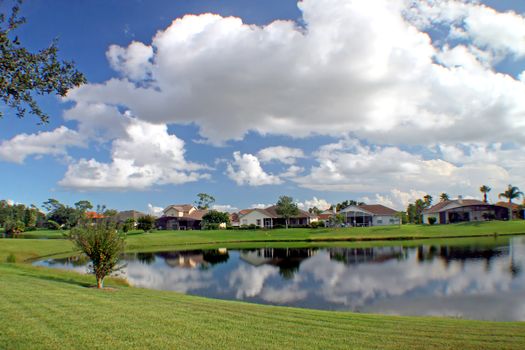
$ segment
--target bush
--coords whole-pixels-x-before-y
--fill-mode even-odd
[[[437,218],[433,217],[429,217],[428,219],[428,223],[431,225],[433,225],[437,222]]]
[[[257,229],[261,228],[260,227],[254,224],[250,224],[248,227],[248,229],[252,230]]]
[[[18,220],[16,221],[8,221],[4,223],[5,232],[7,235],[13,237],[13,236],[17,236],[22,232],[24,231],[25,227],[24,223],[22,221]]]
[[[91,260],[92,266],[92,271],[97,280],[97,288],[103,288],[103,280],[108,275],[121,269],[123,267],[118,265],[121,256],[124,251],[125,244],[124,240],[119,234],[114,225],[101,222],[94,225],[79,226],[71,229],[70,237],[78,249],[86,255]]]
[[[61,228],[60,223],[59,225],[56,221],[50,220],[48,220],[46,224],[46,227],[51,230],[60,230]]]
[[[6,262],[9,263],[16,263],[16,258],[14,254],[12,253],[11,252],[7,258],[6,257]]]
[[[286,226],[281,224],[277,224],[272,227],[275,229],[281,229],[286,228]]]
[[[218,230],[220,225],[219,223],[205,223],[202,227],[203,230]]]
[[[324,222],[322,226],[321,226],[319,221],[313,221],[315,222],[311,222],[310,225],[311,228],[316,229],[320,227],[324,226]]]
[[[32,227],[26,227],[24,231],[27,232],[35,231],[38,229],[34,226],[30,226]]]
[[[154,217],[150,215],[146,215],[139,218],[138,217],[137,224],[138,222],[137,228],[144,231],[145,232],[150,232],[154,229],[155,225],[155,217]]]

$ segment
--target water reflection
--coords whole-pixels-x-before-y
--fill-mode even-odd
[[[297,306],[314,308],[411,315],[444,315],[467,318],[499,320],[525,320],[525,277],[522,272],[525,264],[525,237],[518,237],[503,243],[497,242],[485,246],[424,245],[413,248],[401,247],[291,249],[273,248],[238,250],[219,249],[215,250],[126,254],[126,276],[132,285],[149,288],[174,290],[186,293],[226,299],[238,299],[261,303]],[[85,268],[86,260],[73,259],[41,262],[37,264],[65,268]]]

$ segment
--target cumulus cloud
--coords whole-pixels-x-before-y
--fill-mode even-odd
[[[265,172],[262,168],[259,159],[255,156],[251,154],[242,154],[239,152],[233,152],[234,161],[227,164],[227,174],[229,178],[233,180],[239,185],[259,186],[264,185],[270,185],[281,184],[282,180],[277,176]]]
[[[23,163],[26,158],[30,156],[53,155],[67,155],[66,151],[67,147],[76,146],[84,146],[84,139],[79,133],[64,126],[60,127],[51,131],[39,132],[35,134],[18,134],[11,139],[0,142],[0,159],[6,161],[18,163]]]
[[[291,165],[295,163],[297,158],[304,158],[304,154],[303,150],[297,148],[293,148],[282,146],[275,146],[262,149],[258,153],[258,157],[261,162],[269,162],[273,160],[279,161],[285,164]]]
[[[304,210],[308,210],[310,208],[316,207],[321,210],[326,210],[332,205],[329,203],[324,199],[319,199],[316,197],[314,197],[310,200],[306,200],[302,202],[297,203],[299,208],[300,208]]]
[[[397,207],[423,192],[437,194],[444,191],[454,195],[460,194],[467,195],[477,195],[479,187],[488,181],[495,186],[503,187],[510,179],[509,170],[496,163],[472,161],[461,164],[456,164],[439,158],[435,159],[426,159],[420,155],[407,152],[397,147],[389,146],[368,146],[355,139],[343,139],[338,142],[322,146],[315,154],[318,164],[310,169],[309,174],[292,179],[301,186],[317,190],[388,193],[395,188],[390,194],[391,198],[374,198]],[[523,165],[523,161],[519,161],[519,165]]]
[[[126,129],[127,137],[114,140],[112,144],[111,162],[107,163],[100,162],[94,159],[81,159],[70,164],[64,177],[60,182],[61,186],[82,189],[94,189],[98,188],[111,189],[145,189],[154,185],[171,184],[181,184],[209,177],[209,175],[201,172],[207,168],[202,165],[190,162],[185,159],[184,142],[175,136],[169,134],[165,125],[157,125],[137,120],[131,120]]]
[[[164,208],[162,207],[155,206],[152,204],[148,203],[147,208],[148,206],[148,214],[157,217],[162,216]]]
[[[525,143],[525,83],[510,76],[498,73],[490,64],[493,55],[521,57],[525,53],[523,16],[515,13],[499,13],[483,5],[462,1],[427,2],[378,0],[371,1],[305,0],[298,3],[304,26],[288,21],[278,21],[262,26],[244,24],[241,19],[208,14],[183,16],[156,34],[150,43],[133,42],[127,47],[111,46],[107,54],[112,66],[122,74],[122,78],[80,87],[68,95],[68,100],[85,106],[95,103],[126,107],[137,117],[156,123],[194,123],[199,126],[201,136],[214,143],[243,138],[248,131],[303,137],[314,134],[340,135],[351,131],[372,142],[427,144],[438,142],[498,142],[506,138]],[[468,42],[445,41],[446,45],[433,42],[427,33],[436,25],[447,25],[458,37],[463,31]],[[294,159],[284,157],[290,164]]]
[[[227,204],[228,205],[214,204],[212,207],[213,210],[216,210],[222,212],[229,212],[227,213],[237,212],[239,209],[237,207]]]

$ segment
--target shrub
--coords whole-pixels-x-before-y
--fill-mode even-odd
[[[433,225],[437,222],[437,218],[433,217],[429,217],[428,219],[428,223],[431,225]]]
[[[70,237],[78,249],[90,259],[92,264],[92,271],[97,280],[97,288],[103,288],[103,280],[108,275],[121,269],[123,267],[118,265],[120,257],[124,250],[125,244],[124,240],[119,234],[114,225],[101,222],[94,225],[79,226],[71,229]]]
[[[9,263],[16,263],[16,258],[14,254],[12,253],[10,253],[6,259],[6,262]]]
[[[22,221],[18,220],[16,221],[8,221],[4,223],[5,233],[9,236],[17,236],[22,232],[24,231],[25,227],[24,223]]]
[[[138,217],[137,224],[138,222],[137,228],[144,231],[145,232],[150,232],[154,229],[155,225],[155,217],[154,217],[150,215],[146,215],[139,218]]]
[[[207,230],[218,230],[220,225],[219,223],[205,223],[202,228],[202,229]]]
[[[48,220],[46,224],[46,227],[51,230],[60,230],[61,227],[60,224],[55,221],[51,220]]]
[[[277,224],[272,227],[275,229],[282,229],[286,227],[286,226],[281,224]]]

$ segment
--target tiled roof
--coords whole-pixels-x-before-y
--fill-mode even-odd
[[[397,211],[395,210],[379,204],[374,204],[370,205],[359,205],[358,207],[376,215],[396,215]]]
[[[447,206],[451,204],[456,204],[462,207],[464,206],[481,205],[488,204],[479,200],[473,199],[463,199],[461,200],[452,200],[444,201],[440,202],[433,206],[428,209],[424,210],[424,213],[437,213],[441,211]]]
[[[104,218],[104,215],[93,211],[87,211],[86,214],[86,218],[91,219],[100,219]]]
[[[191,204],[173,204],[175,205],[170,205],[164,209],[164,212],[171,208],[173,208],[177,210],[178,211],[185,212],[189,212],[194,206]]]
[[[508,209],[512,204],[512,210],[519,210],[520,208],[520,206],[518,204],[512,203],[510,206],[508,202],[499,201],[501,202],[497,202],[496,205],[499,206],[504,207]]]

